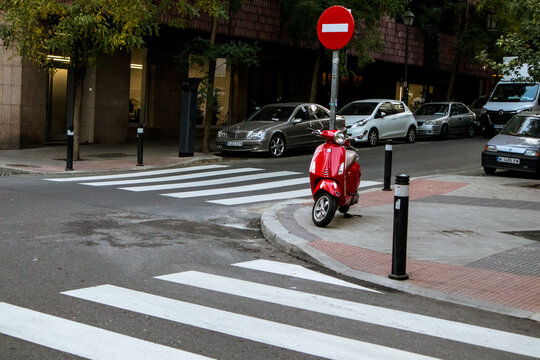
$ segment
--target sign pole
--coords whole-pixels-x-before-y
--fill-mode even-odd
[[[339,73],[339,50],[334,50],[332,60],[332,72],[331,87],[330,110],[330,120],[329,129],[334,131],[335,127],[336,113],[338,94],[338,86],[337,81]]]

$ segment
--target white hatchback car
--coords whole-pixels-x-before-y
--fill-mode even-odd
[[[418,126],[413,114],[403,102],[398,100],[378,99],[370,99],[351,102],[337,112],[344,117],[348,135],[356,138],[357,143],[366,143],[371,146],[375,146],[379,140],[390,139],[404,138],[406,142],[413,143],[416,137]]]

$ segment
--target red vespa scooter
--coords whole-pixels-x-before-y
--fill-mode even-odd
[[[314,130],[315,134],[325,139],[325,143],[318,146],[313,156],[310,168],[310,179],[312,195],[315,201],[312,211],[312,219],[315,225],[321,227],[327,226],[333,218],[337,209],[345,215],[350,207],[358,202],[358,190],[361,178],[361,170],[360,166],[356,161],[359,155],[353,150],[345,149],[350,146],[347,136],[343,131],[337,130]]]

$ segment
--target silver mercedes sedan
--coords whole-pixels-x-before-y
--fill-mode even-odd
[[[217,149],[221,152],[269,152],[272,157],[282,157],[288,149],[314,147],[324,140],[313,134],[311,129],[329,129],[330,111],[321,105],[310,103],[279,103],[264,106],[252,114],[244,121],[229,126],[219,131],[216,140]],[[343,130],[345,121],[343,117],[337,115],[335,127]]]

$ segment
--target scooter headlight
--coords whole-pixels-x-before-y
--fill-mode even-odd
[[[344,132],[340,131],[339,131],[335,133],[334,138],[334,142],[339,145],[343,145],[346,141],[346,136]]]

